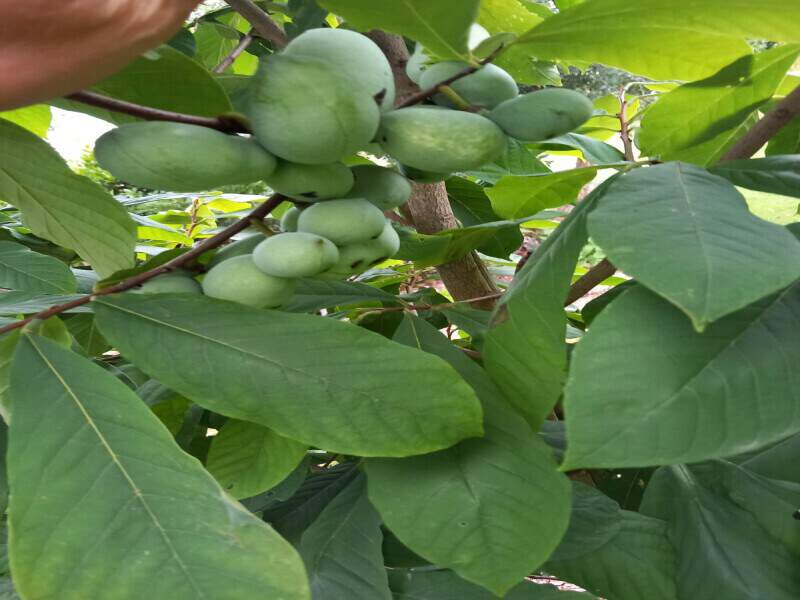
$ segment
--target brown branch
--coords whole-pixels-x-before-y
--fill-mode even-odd
[[[255,30],[252,30],[242,37],[240,41],[230,54],[223,59],[213,70],[212,72],[216,74],[221,74],[231,66],[239,56],[241,56],[253,42],[255,38],[253,34]]]
[[[288,38],[283,30],[272,20],[268,14],[251,0],[225,0],[227,4],[246,19],[260,36],[270,42],[277,49],[283,49],[288,43]]]
[[[768,113],[760,120],[739,140],[730,148],[720,160],[722,162],[733,160],[750,158],[781,130],[785,126],[796,117],[800,116],[800,85],[795,90],[778,103],[774,109]]]
[[[622,140],[626,160],[633,162],[635,161],[635,153],[630,133],[629,123],[627,117],[628,102],[626,96],[626,85],[620,87],[619,99],[620,105],[620,111],[618,117],[620,124],[620,136]]]
[[[88,295],[83,296],[66,303],[54,306],[23,319],[0,328],[0,335],[22,327],[35,320],[43,320],[80,306],[87,304],[98,297],[121,292],[134,288],[151,279],[172,270],[182,267],[209,250],[216,248],[235,235],[250,226],[251,219],[263,219],[283,202],[286,198],[280,195],[274,195],[246,216],[231,225],[222,231],[204,241],[185,253],[158,267],[131,277],[121,282]]]
[[[151,121],[164,121],[181,123],[200,126],[218,130],[225,133],[250,133],[249,129],[240,120],[233,118],[227,118],[223,116],[214,118],[191,115],[149,107],[118,99],[94,92],[84,90],[70,95],[65,98],[87,105],[124,114]]]
[[[565,303],[566,307],[584,296],[602,282],[615,274],[616,268],[608,259],[604,259],[575,282],[571,287]]]

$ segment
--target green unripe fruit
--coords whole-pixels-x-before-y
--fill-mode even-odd
[[[573,90],[551,88],[526,94],[502,103],[486,115],[496,123],[510,136],[522,141],[531,142],[545,140],[565,134],[575,129],[591,118],[594,109],[592,103],[586,96]]]
[[[348,274],[359,273],[394,256],[400,249],[400,239],[397,233],[389,222],[387,222],[381,235],[376,239],[356,244],[347,245],[339,248],[339,259],[336,265],[329,270],[335,273],[344,273]]]
[[[436,183],[444,181],[450,177],[451,173],[436,173],[413,168],[406,165],[401,164],[400,168],[403,174],[410,180],[417,183]]]
[[[360,87],[352,84],[349,78],[343,77],[325,61],[302,56],[272,55],[263,63],[252,89],[249,112],[255,135],[261,145],[274,154],[288,161],[306,164],[325,164],[334,163],[356,152],[373,140],[379,124],[380,110],[373,98]]]
[[[386,109],[393,108],[395,99],[395,83],[391,67],[386,57],[377,45],[364,35],[344,29],[319,28],[306,31],[289,43],[282,53],[292,56],[306,56],[327,62],[330,68],[351,79],[354,85],[363,86],[365,93],[373,97],[383,94],[381,105]]]
[[[297,232],[280,234],[266,239],[256,248],[253,254],[253,261],[260,270],[267,274],[275,277],[290,278],[311,277],[331,268],[339,260],[339,252],[336,246],[326,238],[310,233]]]
[[[358,198],[327,201],[314,204],[301,212],[298,222],[298,231],[316,234],[325,238],[339,246],[360,242],[375,238],[380,235],[383,230],[386,220],[381,210],[366,200]]]
[[[256,247],[265,239],[264,234],[256,233],[230,243],[218,250],[212,259],[208,264],[209,268],[213,267],[222,262],[238,256],[247,255],[251,254]]]
[[[286,211],[281,219],[280,227],[283,232],[293,232],[297,231],[298,221],[301,212],[297,207],[292,207]]]
[[[313,201],[345,197],[353,186],[354,180],[353,174],[350,169],[341,163],[334,163],[323,165],[310,165],[279,161],[278,166],[271,176],[266,179],[266,183],[276,192],[292,198],[307,201]]]
[[[158,276],[146,282],[139,287],[131,290],[132,293],[147,294],[178,293],[197,294],[201,294],[201,287],[199,283],[192,278],[190,274],[183,272],[175,272]]]
[[[503,69],[492,64],[487,64],[474,73],[449,84],[452,89],[462,98],[474,106],[491,109],[498,105],[519,95],[517,84],[511,75]],[[467,69],[470,65],[466,62],[454,61],[449,61],[434,64],[424,72],[420,81],[420,86],[424,89],[431,88]],[[437,104],[452,108],[456,108],[455,104],[444,95],[438,94],[433,98]]]
[[[393,170],[373,165],[360,165],[352,168],[352,172],[355,178],[355,184],[350,191],[350,197],[364,198],[383,211],[390,210],[406,203],[410,198],[412,191],[411,183],[405,177]]]
[[[205,191],[226,185],[251,183],[269,176],[276,168],[276,159],[253,140],[226,134],[201,126],[164,122],[143,122],[123,125],[103,135],[95,144],[95,156],[100,166],[113,174],[116,178],[139,187],[178,192]]]
[[[506,137],[502,130],[490,120],[473,113],[440,109],[429,107],[413,107],[394,111],[384,115],[378,140],[386,152],[405,165],[430,172],[445,173],[474,169],[497,159],[506,148]]]
[[[272,277],[262,272],[254,263],[251,255],[243,255],[225,261],[212,268],[206,275],[202,285],[203,293],[210,297],[231,301],[258,308],[276,308],[287,302],[291,298],[296,284],[295,280]]]
[[[416,44],[415,49],[406,66],[406,72],[409,78],[416,83],[420,84],[422,75],[430,66],[431,58],[421,44]],[[476,23],[471,26],[469,34],[468,46],[471,51],[477,48],[480,44],[492,35],[480,25]]]

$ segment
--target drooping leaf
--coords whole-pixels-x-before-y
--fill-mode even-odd
[[[469,27],[477,18],[479,0],[317,0],[321,6],[344,17],[350,25],[360,30],[381,29],[405,36],[419,42],[426,48],[442,58],[464,58],[469,55],[467,44]]]
[[[123,207],[98,185],[86,178],[75,175],[61,158],[47,143],[28,131],[5,120],[0,120],[0,198],[21,210],[25,224],[37,235],[76,251],[100,273],[105,275],[133,265],[133,251],[136,240],[134,224]]]
[[[727,179],[737,186],[758,191],[800,198],[800,154],[781,155],[755,159],[728,161],[710,169],[711,172]]]
[[[800,276],[800,243],[786,229],[759,219],[749,212],[742,196],[729,182],[702,169],[683,163],[669,163],[627,173],[618,179],[588,218],[590,235],[620,269],[669,300],[687,314],[699,330],[716,320],[790,284]],[[736,232],[735,240],[729,236],[731,230]]]
[[[308,446],[281,436],[268,428],[258,424],[235,420],[228,420],[212,441],[206,464],[207,468],[225,490],[237,499],[251,497],[270,489],[279,483],[296,468],[305,455]]]
[[[540,151],[561,151],[578,150],[586,161],[594,165],[602,166],[615,165],[625,161],[625,157],[623,153],[612,145],[586,135],[578,133],[568,133],[542,142],[527,144],[529,148]]]
[[[637,142],[644,155],[658,157],[664,160],[689,160],[704,165],[714,164],[738,136],[731,136],[730,132],[737,129],[756,110],[771,97],[800,51],[800,45],[792,44],[773,48],[757,54],[744,56],[709,78],[685,84],[664,95],[645,112]],[[705,147],[714,150],[703,156],[698,155],[695,146],[721,137],[729,141],[723,145],[706,143]]]
[[[668,520],[670,540],[675,547],[678,558],[676,581],[681,598],[688,597],[703,600],[722,598],[794,598],[800,595],[800,571],[796,568],[798,556],[767,533],[753,514],[726,497],[724,485],[715,482],[724,466],[714,462],[710,465],[664,467],[655,474],[648,487],[642,509],[644,513]],[[784,531],[797,525],[787,509]],[[757,509],[770,512],[775,509],[775,503],[765,503]]]
[[[493,187],[485,189],[494,211],[503,218],[513,219],[532,215],[549,208],[554,208],[575,202],[580,190],[596,176],[596,168],[583,168],[542,175],[519,177],[511,176],[502,178]]]
[[[800,391],[795,365],[800,356],[800,284],[796,284],[777,294],[759,301],[710,325],[703,333],[698,333],[680,311],[639,284],[626,291],[600,314],[573,353],[569,380],[565,392],[565,407],[569,445],[563,468],[634,467],[692,462],[734,455],[766,446],[800,430],[800,413],[795,409]],[[600,372],[614,375],[599,377]]]
[[[570,493],[568,480],[557,473],[551,451],[507,405],[500,391],[488,378],[481,368],[460,352],[431,325],[408,314],[394,338],[447,359],[476,390],[484,406],[486,434],[484,438],[466,441],[446,451],[405,459],[369,459],[367,465],[370,498],[393,533],[411,550],[435,564],[453,569],[462,577],[501,596],[547,559],[563,535],[569,516]]]
[[[537,157],[536,153],[521,142],[508,137],[506,149],[501,157],[494,162],[464,173],[467,175],[493,184],[503,177],[511,175],[524,176],[539,174],[547,174],[552,171],[541,161]]]
[[[101,331],[123,354],[155,378],[199,404],[227,416],[265,425],[280,434],[331,451],[364,456],[402,456],[442,449],[466,437],[481,435],[480,407],[474,393],[447,364],[352,325],[320,317],[252,309],[237,304],[196,296],[165,295],[124,295],[99,298],[94,305]],[[205,375],[214,372],[212,381]]]
[[[75,277],[67,265],[58,259],[31,251],[28,247],[14,242],[0,241],[0,287],[33,293],[50,294],[69,294],[77,291],[77,283]]]
[[[747,0],[693,0],[679,3],[675,0],[639,0],[633,5],[627,0],[594,0],[578,4],[544,21],[521,37],[521,43],[540,59],[568,61],[597,62],[656,79],[696,80],[710,75],[751,51],[743,38],[755,38],[797,42],[799,36],[792,25],[800,16],[800,12],[794,3],[781,0],[767,0],[755,4]]]
[[[303,534],[299,549],[307,567],[313,600],[393,600],[383,563],[381,523],[380,517],[367,498],[365,478],[362,473],[355,479],[332,500]]]
[[[125,590],[125,595],[194,600],[198,598],[249,598],[265,594],[275,597],[310,598],[300,558],[276,533],[231,500],[195,460],[180,451],[167,431],[126,386],[97,366],[43,338],[25,335],[19,344],[12,369],[11,390],[14,427],[9,437],[9,479],[14,491],[9,510],[11,563],[16,587],[26,598],[101,598],[111,590]],[[42,495],[40,484],[46,478],[49,492]],[[123,561],[136,568],[119,568]]]
[[[607,186],[599,188],[578,205],[558,228],[532,255],[496,308],[495,327],[487,334],[484,349],[484,358],[486,369],[514,406],[534,428],[538,429],[560,396],[567,364],[565,301],[579,255],[588,238],[586,228],[586,216]]]

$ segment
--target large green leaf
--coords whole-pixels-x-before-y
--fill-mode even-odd
[[[657,79],[693,80],[708,76],[741,56],[751,52],[743,37],[796,41],[799,37],[795,25],[800,16],[796,3],[783,0],[766,0],[756,3],[749,0],[637,0],[634,4],[627,0],[593,0],[579,4],[543,21],[520,39],[527,49],[541,59],[603,63]]]
[[[513,219],[533,215],[548,208],[553,208],[569,204],[575,201],[581,189],[594,178],[597,172],[595,168],[581,168],[549,174],[520,177],[516,176],[503,177],[492,187],[485,190],[490,199],[494,212],[504,218]]]
[[[370,503],[366,491],[365,477],[359,475],[329,503],[302,536],[299,550],[307,566],[313,600],[391,600],[392,596],[389,588],[386,570],[383,566],[381,520],[377,512]]]
[[[82,297],[78,294],[60,295],[48,295],[32,294],[28,292],[16,291],[0,293],[0,315],[9,315],[30,314],[38,312],[59,304],[67,303]],[[79,306],[67,312],[87,313],[92,310],[87,306]]]
[[[74,174],[59,155],[45,142],[34,134],[5,120],[0,120],[0,198],[22,210],[24,222],[36,235],[76,251],[100,273],[104,275],[132,266],[136,240],[134,224],[123,207],[98,185],[88,179]]]
[[[12,366],[11,389],[13,424],[9,438],[9,478],[14,491],[9,510],[11,563],[15,583],[23,597],[65,599],[149,597],[192,600],[211,598],[248,599],[260,596],[300,599],[310,597],[303,567],[295,551],[270,528],[230,499],[195,459],[181,452],[168,432],[128,388],[103,369],[44,338],[23,335]]]
[[[476,390],[484,405],[486,434],[483,439],[465,441],[449,450],[408,459],[386,459],[368,460],[367,465],[370,498],[393,533],[411,550],[435,564],[453,569],[462,577],[501,595],[513,587],[548,558],[565,532],[569,518],[570,490],[568,480],[557,472],[551,451],[507,405],[500,391],[479,367],[456,348],[430,324],[416,317],[407,316],[394,338],[447,359]]]
[[[364,456],[403,456],[443,449],[462,439],[481,434],[480,406],[474,393],[451,367],[418,351],[407,349],[378,335],[346,323],[315,316],[252,309],[199,296],[173,295],[124,295],[99,299],[94,304],[101,331],[124,355],[155,378],[203,406],[226,415],[271,427],[279,434],[331,451]]]
[[[495,317],[496,326],[486,336],[484,355],[486,369],[517,410],[537,429],[548,415],[561,394],[567,364],[565,300],[580,252],[587,241],[586,216],[606,187],[602,186],[577,206],[553,234],[541,245],[516,277],[514,283],[498,304]]]
[[[794,482],[800,484],[800,461],[795,460],[800,453],[800,434],[795,434],[759,452],[743,461],[741,465],[749,471],[769,478]]]
[[[225,490],[237,499],[251,497],[270,489],[279,483],[296,468],[305,455],[308,446],[278,435],[268,428],[258,424],[235,420],[228,420],[212,441],[206,464],[207,468]]]
[[[759,191],[800,198],[800,154],[780,155],[756,159],[727,161],[711,169],[711,172],[727,179],[737,186]]]
[[[10,121],[32,132],[38,136],[44,138],[48,133],[52,119],[51,108],[45,104],[39,104],[4,112],[0,112],[0,118]]]
[[[67,294],[77,292],[77,283],[75,277],[69,267],[58,259],[31,251],[28,247],[14,242],[0,241],[0,287],[14,290],[46,294]]]
[[[443,58],[463,58],[469,55],[467,44],[470,25],[477,19],[479,0],[319,0],[320,5],[344,17],[350,25],[361,30],[382,29],[408,37],[419,42],[427,49]]]
[[[294,312],[312,312],[320,309],[365,302],[394,303],[398,302],[396,297],[378,288],[360,283],[307,278],[298,280],[294,295],[287,305],[286,310]]]
[[[707,79],[685,84],[664,95],[646,111],[637,141],[643,154],[667,160],[691,159],[704,165],[712,164],[720,158],[725,146],[705,144],[705,148],[713,151],[700,158],[694,146],[722,137],[732,141],[731,130],[737,130],[748,117],[772,96],[800,51],[800,45],[791,44],[777,47],[754,55],[746,55]]]
[[[724,481],[718,481],[730,467],[717,463],[690,467],[682,465],[662,468],[653,477],[646,492],[641,511],[669,521],[669,537],[678,555],[677,582],[680,597],[696,600],[715,600],[721,598],[764,598],[787,600],[800,597],[800,571],[797,567],[798,557],[765,530],[756,515],[734,502],[731,497],[743,492],[727,489]],[[759,506],[753,508],[758,512],[770,513],[781,505],[759,493]],[[798,526],[791,520],[791,511],[786,510],[783,522],[783,532]],[[741,478],[743,473],[738,473],[734,479]]]
[[[573,481],[572,511],[568,531],[549,560],[567,560],[576,558],[603,546],[617,536],[621,530],[622,515],[619,505],[607,496],[595,488]]]
[[[567,560],[552,560],[545,565],[546,571],[580,586],[601,597],[613,600],[679,600],[675,582],[676,572],[676,559],[675,552],[667,537],[667,524],[662,520],[643,516],[635,512],[621,511],[620,532],[608,542],[598,548],[588,548],[586,553]],[[681,596],[681,600],[694,600],[695,596]]]
[[[782,128],[769,142],[765,151],[767,156],[771,156],[783,154],[795,154],[800,153],[800,117],[796,117]]]
[[[796,366],[800,356],[800,283],[778,294],[762,300],[709,326],[702,334],[695,331],[682,313],[641,285],[627,290],[598,316],[573,353],[570,375],[565,392],[565,409],[569,444],[563,468],[644,466],[693,462],[734,455],[768,445],[800,430],[800,381]]]
[[[700,168],[683,163],[670,163],[631,172],[621,176],[600,200],[588,219],[590,235],[620,269],[666,298],[686,313],[699,331],[716,320],[790,284],[800,276],[800,243],[784,228],[759,219],[749,212],[744,199],[731,183]]]
[[[453,571],[443,570],[417,570],[401,571],[393,572],[390,580],[395,600],[496,600],[497,596],[460,578]],[[518,585],[503,596],[503,600],[598,600],[592,594],[564,591],[549,585],[542,585],[526,581]]]

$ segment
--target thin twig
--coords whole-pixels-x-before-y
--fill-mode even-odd
[[[246,19],[260,36],[271,42],[276,49],[283,49],[288,43],[288,38],[285,33],[270,17],[263,9],[250,0],[226,0],[227,4]]]
[[[624,85],[620,87],[619,97],[620,109],[618,116],[620,124],[620,134],[624,149],[624,153],[626,160],[633,162],[635,159],[635,153],[630,133],[629,124],[627,117],[628,104],[626,94],[626,88]]]
[[[584,296],[601,283],[616,273],[616,268],[608,259],[604,259],[575,282],[571,287],[569,293],[565,302],[565,306],[568,306]]]
[[[223,59],[213,70],[212,72],[216,74],[221,74],[231,66],[239,56],[241,56],[253,42],[255,38],[253,34],[255,30],[252,30],[242,37],[240,41],[230,54]]]
[[[54,306],[23,319],[0,328],[0,335],[22,327],[35,320],[44,320],[72,309],[89,303],[98,297],[121,292],[134,288],[151,279],[172,270],[182,267],[209,250],[216,248],[235,235],[250,226],[251,219],[263,219],[283,202],[286,198],[280,195],[274,195],[255,209],[248,215],[242,218],[214,236],[204,241],[185,253],[158,267],[136,275],[114,285],[76,299],[66,303]]]
[[[750,158],[791,121],[796,117],[800,116],[800,85],[795,90],[778,103],[773,110],[768,113],[725,153],[719,162]]]
[[[401,103],[397,105],[398,109],[407,107],[418,104],[438,93],[442,87],[450,86],[453,83],[476,72],[486,65],[496,60],[505,49],[505,46],[500,46],[491,53],[491,54],[474,65],[471,65],[463,70],[431,87],[420,91],[410,96]]]
[[[164,121],[181,123],[200,126],[218,130],[227,133],[250,133],[249,129],[240,121],[236,119],[221,117],[212,118],[186,114],[149,107],[118,99],[94,92],[83,90],[67,96],[68,99],[84,104],[120,113],[126,114],[149,121]]]

